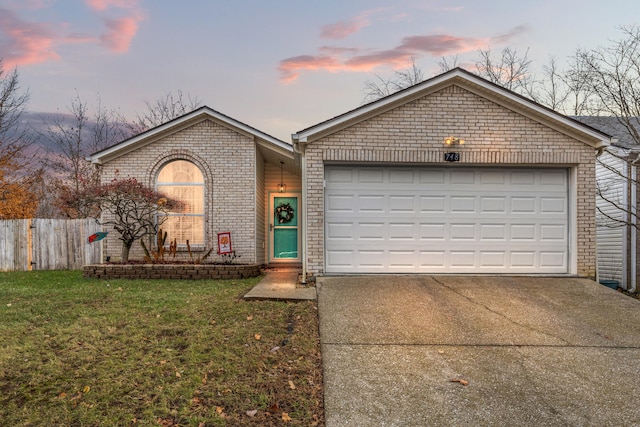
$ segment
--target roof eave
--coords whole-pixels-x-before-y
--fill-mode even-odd
[[[496,102],[505,107],[519,112],[553,127],[562,132],[571,134],[594,148],[602,148],[611,144],[611,136],[585,125],[513,92],[499,86],[460,68],[457,68],[381,99],[368,104],[326,121],[300,131],[292,135],[293,142],[305,145],[344,128],[353,123],[360,122],[418,98],[458,82],[464,88],[470,90],[478,95]]]
[[[293,153],[293,149],[292,145],[265,133],[205,106],[184,115],[112,146],[88,156],[87,160],[95,164],[103,164],[109,161],[126,154],[140,147],[153,142],[163,137],[179,131],[202,119],[210,118],[221,124],[232,128],[241,133],[253,138],[256,142],[261,141],[263,146],[272,146],[279,151],[289,153]]]

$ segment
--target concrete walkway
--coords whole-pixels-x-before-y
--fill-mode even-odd
[[[417,276],[363,276],[319,278],[317,283],[325,393],[326,427],[361,426],[636,426],[640,424],[640,309],[639,301],[586,279],[569,278]]]
[[[297,287],[298,278],[301,270],[294,268],[273,268],[265,271],[265,274],[261,281],[248,292],[243,299],[252,300],[316,300],[316,287]]]

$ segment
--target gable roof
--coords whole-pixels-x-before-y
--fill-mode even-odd
[[[603,132],[548,108],[512,91],[491,82],[461,68],[455,68],[444,73],[385,97],[325,121],[292,134],[294,145],[307,144],[326,136],[420,98],[452,85],[459,86],[477,95],[564,133],[596,148],[605,147],[611,143],[611,137]]]
[[[206,106],[203,106],[193,111],[162,124],[88,156],[87,160],[97,164],[102,164],[126,154],[134,150],[154,142],[161,138],[168,136],[204,120],[210,120],[254,139],[257,144],[287,157],[293,158],[293,148],[291,144],[269,135]]]

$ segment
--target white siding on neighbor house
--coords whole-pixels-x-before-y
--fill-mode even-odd
[[[598,195],[596,202],[598,209],[596,214],[597,236],[597,257],[599,278],[619,280],[624,288],[626,286],[626,265],[627,227],[607,217],[625,220],[626,214]],[[596,177],[599,189],[604,197],[622,206],[628,206],[628,196],[627,181],[618,174],[608,169],[602,163],[609,165],[627,175],[627,164],[623,161],[605,152],[599,158],[596,164]]]

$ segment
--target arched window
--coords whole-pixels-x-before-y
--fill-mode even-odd
[[[184,206],[180,212],[169,212],[166,219],[161,228],[167,232],[168,242],[176,239],[178,246],[184,246],[189,241],[190,246],[204,246],[204,222],[205,217],[204,206],[204,192],[205,188],[203,174],[195,164],[184,160],[175,160],[163,166],[158,175],[156,186],[157,190],[172,198],[183,202]]]

